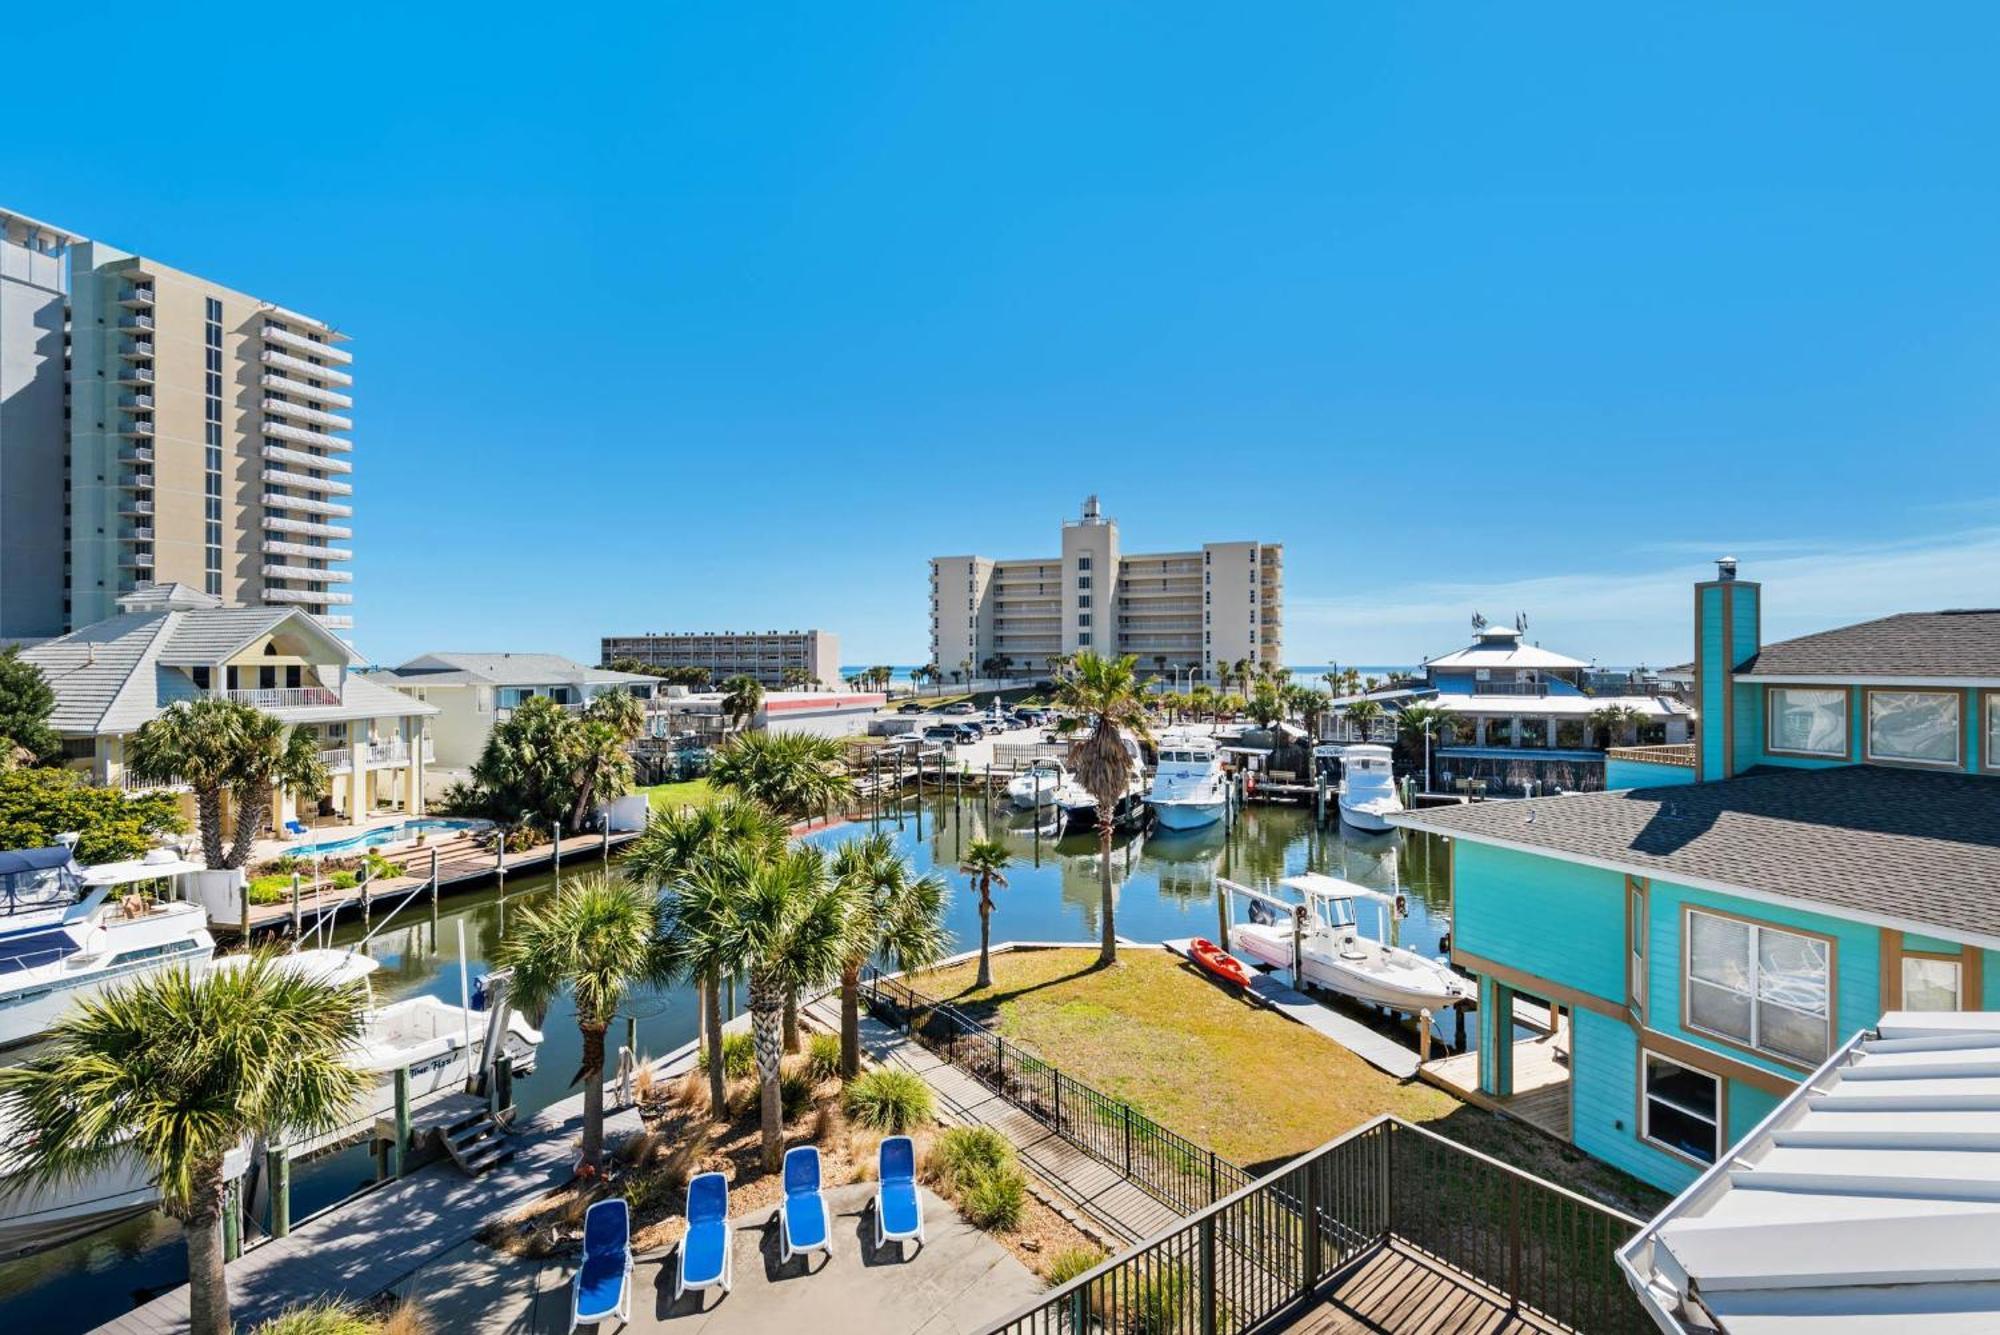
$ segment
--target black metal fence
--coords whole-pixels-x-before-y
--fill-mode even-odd
[[[1615,1251],[1641,1226],[1638,1221],[1392,1117],[1381,1117],[1194,1214],[1174,1228],[1060,1287],[994,1329],[1007,1335],[1083,1335],[1095,1331],[1155,1335],[1238,1335],[1309,1304],[1329,1279],[1392,1237],[1546,1323],[1579,1331],[1637,1335],[1652,1329],[1615,1265]],[[1415,1324],[1452,1301],[1451,1284],[1432,1282],[1429,1291],[1399,1295]]]
[[[910,1033],[926,1047],[1020,1107],[1053,1131],[1181,1214],[1190,1214],[1248,1186],[1253,1178],[1246,1170],[1158,1124],[1128,1104],[1075,1079],[1020,1043],[1010,1042],[953,1006],[926,995],[897,980],[876,975],[867,982],[864,995],[872,1014]]]

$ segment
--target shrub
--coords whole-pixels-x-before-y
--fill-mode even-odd
[[[878,1070],[862,1075],[849,1085],[845,1097],[846,1112],[858,1123],[884,1132],[901,1133],[933,1119],[933,1098],[929,1088],[920,1077],[906,1071]]]
[[[374,848],[369,848],[365,854],[362,862],[370,880],[402,876],[402,869]]]
[[[1047,1281],[1050,1288],[1056,1288],[1068,1283],[1093,1269],[1106,1259],[1106,1253],[1094,1247],[1075,1247],[1056,1252],[1050,1259],[1047,1271]]]
[[[1186,1268],[1176,1265],[1149,1272],[1125,1300],[1127,1326],[1136,1335],[1171,1335],[1182,1328],[1182,1314],[1191,1297],[1192,1284]]]
[[[376,1324],[356,1309],[336,1300],[323,1299],[293,1306],[256,1327],[253,1335],[373,1335]]]
[[[422,1306],[414,1301],[405,1301],[398,1304],[379,1321],[378,1335],[431,1335],[433,1328],[432,1322]]]
[[[1018,1167],[1011,1166],[979,1172],[963,1187],[959,1202],[962,1213],[977,1227],[991,1231],[1010,1232],[1018,1228],[1026,1210],[1027,1194],[1025,1177]]]
[[[809,1040],[805,1059],[807,1072],[817,1081],[833,1078],[839,1073],[841,1042],[838,1035],[829,1033],[814,1033]]]
[[[289,901],[291,888],[291,875],[274,873],[254,878],[247,882],[249,902],[256,906]]]
[[[978,1177],[1014,1167],[1016,1162],[1014,1146],[1002,1135],[991,1127],[953,1127],[941,1133],[932,1144],[925,1161],[926,1176],[932,1181],[955,1192],[964,1190]]]
[[[328,879],[331,886],[336,889],[353,889],[360,883],[355,871],[345,870],[333,872]]]
[[[726,1079],[741,1079],[750,1077],[754,1073],[755,1059],[754,1038],[747,1032],[724,1033],[722,1045],[723,1069]],[[705,1074],[709,1068],[709,1051],[704,1047],[699,1060],[699,1069]]]
[[[789,1122],[797,1119],[811,1108],[817,1083],[807,1071],[803,1062],[790,1060],[780,1068],[779,1088],[783,1121]]]

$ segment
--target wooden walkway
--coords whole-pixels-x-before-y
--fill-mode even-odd
[[[473,1237],[487,1220],[567,1181],[581,1127],[581,1094],[547,1109],[521,1125],[514,1138],[519,1150],[512,1160],[477,1179],[468,1179],[447,1158],[297,1224],[289,1235],[254,1246],[227,1267],[233,1316],[240,1329],[250,1330],[287,1307],[326,1295],[344,1294],[358,1300],[370,1299]],[[188,1290],[184,1285],[96,1329],[99,1335],[179,1335],[189,1329]],[[640,1129],[639,1114],[630,1107],[606,1115],[607,1144]]]
[[[1170,1229],[1182,1216],[1115,1170],[1063,1138],[1028,1113],[899,1031],[864,1013],[861,1019],[862,1045],[872,1062],[897,1065],[921,1076],[933,1089],[944,1113],[955,1122],[992,1127],[1014,1144],[1024,1165],[1074,1203],[1078,1210],[1106,1232],[1134,1243]],[[838,1033],[838,999],[827,998],[807,1008],[815,1022]]]
[[[1374,1067],[1403,1080],[1418,1074],[1418,1055],[1389,1037],[1322,1004],[1280,980],[1276,975],[1252,969],[1249,993],[1256,1002],[1315,1031],[1352,1052]],[[1190,938],[1164,941],[1164,948],[1186,959],[1189,954]]]
[[[1513,1044],[1514,1094],[1500,1099],[1480,1091],[1477,1050],[1438,1059],[1424,1065],[1419,1075],[1428,1082],[1442,1087],[1475,1105],[1521,1120],[1563,1141],[1570,1140],[1570,1096],[1571,1090],[1569,1020],[1563,1017],[1555,1034]]]
[[[1281,1328],[1297,1335],[1541,1335],[1564,1330],[1511,1308],[1506,1296],[1392,1238],[1366,1255],[1336,1281],[1321,1302]]]

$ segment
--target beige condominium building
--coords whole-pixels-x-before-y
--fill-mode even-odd
[[[604,636],[601,640],[601,662],[606,665],[629,658],[651,668],[695,667],[707,669],[716,684],[734,675],[749,675],[770,689],[797,686],[838,686],[841,680],[838,635],[822,630],[754,632],[668,632],[621,636]]]
[[[1045,671],[1051,659],[1081,651],[1135,655],[1142,669],[1169,673],[1189,670],[1211,681],[1239,661],[1277,665],[1282,661],[1282,547],[1253,541],[1213,542],[1178,552],[1123,553],[1116,522],[1102,515],[1094,495],[1086,500],[1080,518],[1063,524],[1059,556],[998,560],[975,555],[934,557],[930,563],[930,661],[942,671],[986,676]]]
[[[120,596],[148,586],[182,584],[232,604],[282,606],[308,612],[335,629],[351,629],[351,358],[343,335],[325,322],[140,256],[0,212],[14,269],[22,273],[0,297],[0,378],[38,377],[23,422],[0,421],[0,438],[37,465],[0,471],[0,547],[11,554],[0,587],[0,622],[12,603],[26,612],[0,634],[48,635],[113,616]],[[13,571],[10,515],[67,509],[53,620],[47,560]],[[66,419],[52,435],[45,401],[63,362],[47,360],[54,310],[42,292],[58,274],[66,284]],[[51,538],[45,522],[31,529],[38,547]],[[15,304],[33,311],[33,320],[8,318]]]

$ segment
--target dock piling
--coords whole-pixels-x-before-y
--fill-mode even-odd
[[[289,1149],[283,1145],[267,1149],[266,1163],[269,1185],[269,1233],[274,1238],[286,1237],[290,1231],[290,1190],[291,1182]]]
[[[297,941],[302,930],[300,875],[295,870],[291,876],[291,925],[293,941]]]
[[[553,848],[552,853],[552,870],[555,883],[559,889],[560,884],[561,862],[561,826],[559,821],[552,823]]]
[[[404,1160],[411,1129],[411,1092],[409,1067],[397,1068],[394,1074],[394,1138],[388,1150],[388,1168],[390,1178],[400,1179],[403,1175]]]
[[[242,1253],[242,1177],[237,1177],[227,1182],[224,1188],[223,1217],[223,1249],[225,1262],[237,1259]]]

